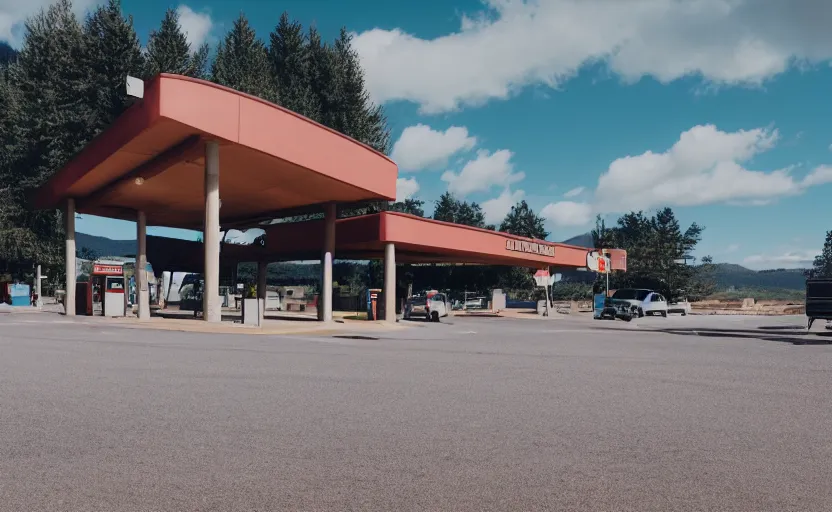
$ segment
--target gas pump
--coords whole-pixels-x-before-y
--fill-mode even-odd
[[[106,316],[110,317],[125,316],[126,308],[125,279],[123,273],[123,266],[119,263],[94,263],[89,284],[85,283],[86,287],[86,307],[82,310],[85,314],[95,316]]]

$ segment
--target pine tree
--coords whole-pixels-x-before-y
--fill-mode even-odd
[[[536,214],[528,205],[525,200],[522,200],[512,207],[510,211],[499,227],[500,231],[520,236],[545,240],[549,234],[544,227],[544,219]]]
[[[22,123],[23,115],[22,100],[20,90],[10,78],[5,67],[0,75],[0,183],[8,184],[12,176],[8,173],[11,166],[20,156],[21,143],[24,135]]]
[[[61,213],[56,211],[30,211],[25,198],[71,158],[92,136],[95,116],[85,99],[87,71],[84,66],[84,39],[81,27],[68,0],[60,0],[27,21],[25,38],[17,62],[9,70],[5,93],[8,111],[6,122],[13,123],[14,129],[5,128],[4,144],[9,150],[3,165],[4,198],[7,202],[4,208],[6,227],[3,245],[13,252],[4,256],[8,261],[50,263],[58,263],[63,250]]]
[[[134,30],[132,17],[125,18],[122,14],[120,0],[110,0],[107,4],[98,8],[87,18],[84,28],[85,63],[89,72],[86,84],[86,101],[96,112],[93,128],[96,133],[106,128],[128,107],[125,83],[126,76],[130,75],[142,78],[145,70],[145,63],[138,38]]]
[[[484,215],[481,206],[475,202],[469,203],[465,201],[461,201],[449,192],[444,192],[436,203],[433,218],[437,220],[475,227],[481,228],[494,229],[494,227],[486,225]]]
[[[18,261],[32,255],[24,252],[26,248],[23,242],[28,236],[27,229],[18,226],[23,207],[20,188],[15,186],[18,179],[15,174],[13,166],[21,157],[24,136],[22,128],[23,112],[20,92],[14,83],[10,82],[5,72],[0,74],[0,262]]]
[[[212,66],[211,80],[222,85],[274,102],[278,100],[278,93],[276,85],[270,71],[268,56],[265,46],[257,37],[245,16],[241,14],[235,22],[232,29],[218,47],[216,58]]]
[[[459,201],[449,192],[444,192],[436,202],[432,219],[441,221],[455,223],[458,215],[459,205]]]
[[[821,253],[814,258],[813,267],[805,272],[806,276],[810,278],[823,277],[832,277],[832,231],[827,231],[825,242]]]
[[[53,171],[80,148],[93,131],[89,124],[94,116],[85,99],[87,71],[84,67],[84,41],[82,28],[72,10],[70,0],[60,0],[26,22],[26,37],[15,69],[19,72],[15,78],[23,96],[29,118],[29,129],[33,131],[27,135],[37,147],[33,149],[36,153],[49,159],[48,171],[33,177],[37,185],[50,176]]]
[[[390,148],[390,133],[386,117],[382,108],[372,103],[364,81],[364,76],[358,55],[351,45],[351,34],[343,27],[334,46],[335,66],[337,79],[335,91],[334,108],[328,116],[330,126],[383,153],[388,153]]]
[[[161,73],[173,73],[198,78],[205,78],[205,72],[208,56],[208,44],[203,44],[193,52],[181,27],[177,11],[173,9],[167,9],[159,29],[151,32],[148,40],[146,56],[148,77]]]
[[[389,204],[388,211],[399,212],[417,216],[420,217],[424,217],[424,201],[413,198],[409,198],[402,201]]]
[[[318,116],[312,118],[320,123],[350,136],[352,135],[339,128],[335,120],[335,113],[339,107],[336,88],[338,83],[338,78],[335,57],[331,47],[323,42],[319,33],[315,27],[310,27],[308,31],[308,39],[306,47],[307,70],[306,71],[308,87],[312,95],[312,104],[319,109]]]
[[[321,106],[310,85],[310,61],[306,38],[302,26],[299,22],[291,20],[285,11],[281,16],[280,21],[270,35],[270,42],[268,50],[269,58],[273,79],[279,89],[280,104],[288,109],[301,114],[311,119],[321,120]]]
[[[17,51],[12,48],[8,43],[0,41],[0,66],[5,66],[16,61],[18,55]]]
[[[630,212],[619,218],[616,227],[608,228],[599,222],[593,236],[597,247],[602,248],[615,247],[627,250],[627,273],[611,275],[611,287],[625,286],[656,289],[672,299],[680,289],[688,292],[695,291],[697,287],[704,290],[706,282],[698,278],[697,272],[701,269],[679,261],[694,252],[704,228],[693,222],[684,232],[670,207],[656,212],[654,216],[648,217],[642,212]]]

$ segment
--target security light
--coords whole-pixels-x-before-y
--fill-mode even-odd
[[[127,95],[136,98],[142,99],[144,94],[144,81],[138,78],[134,77],[128,75],[126,79],[126,91]]]

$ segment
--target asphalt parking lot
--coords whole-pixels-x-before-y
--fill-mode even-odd
[[[639,329],[603,330],[594,323],[558,320],[457,319],[374,336],[258,336],[193,334],[74,323],[59,316],[0,315],[0,509],[36,511],[311,510],[503,510],[656,511],[678,510],[821,511],[832,503],[832,443],[828,432],[832,421],[832,345],[797,346],[774,339],[676,335]]]

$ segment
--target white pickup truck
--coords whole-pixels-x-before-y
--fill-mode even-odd
[[[690,314],[692,309],[690,302],[688,302],[686,298],[682,298],[682,299],[675,302],[668,303],[667,308],[667,313],[679,313],[683,316]]]

